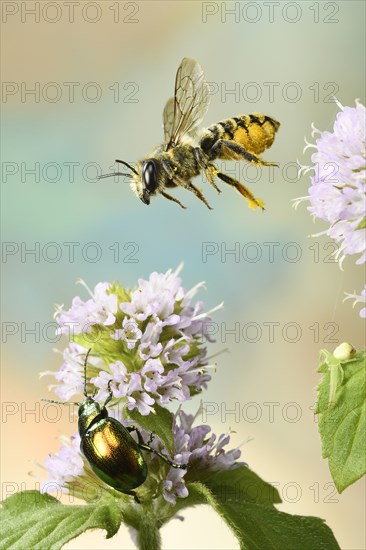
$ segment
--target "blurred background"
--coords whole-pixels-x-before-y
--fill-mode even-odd
[[[313,411],[319,377],[316,372],[319,349],[348,341],[356,347],[364,346],[362,322],[350,301],[342,303],[344,292],[361,291],[365,270],[348,257],[342,272],[332,258],[334,246],[326,237],[308,237],[327,228],[320,222],[313,223],[304,203],[295,212],[290,200],[307,194],[309,175],[297,179],[295,163],[310,164],[311,149],[303,154],[304,136],[311,139],[311,123],[321,130],[331,130],[338,110],[333,95],[344,105],[354,106],[355,97],[365,101],[364,2],[121,2],[104,1],[72,3],[3,2],[2,76],[3,80],[3,133],[2,230],[3,243],[2,462],[3,498],[20,489],[34,489],[35,480],[27,472],[43,473],[31,461],[43,462],[48,453],[58,451],[60,434],[72,435],[77,424],[64,413],[61,419],[46,418],[40,398],[54,396],[47,391],[52,378],[37,378],[40,371],[59,369],[61,358],[52,349],[64,350],[67,341],[55,341],[53,319],[54,303],[69,305],[76,294],[87,300],[85,289],[74,284],[80,276],[92,287],[99,281],[118,281],[131,288],[139,278],[184,263],[183,286],[188,289],[204,279],[207,289],[200,294],[208,309],[224,300],[225,308],[214,315],[217,342],[209,347],[211,353],[230,348],[217,358],[218,367],[202,399],[207,405],[207,421],[218,434],[233,429],[232,446],[242,445],[242,457],[263,479],[276,484],[283,500],[280,509],[289,513],[318,516],[326,520],[343,549],[365,549],[364,513],[364,480],[337,494],[326,463],[321,457],[321,446]],[[263,155],[266,160],[279,162],[281,168],[257,170],[242,163],[221,163],[222,169],[248,185],[267,204],[265,213],[249,210],[245,201],[222,182],[220,196],[200,177],[196,181],[215,210],[211,211],[183,189],[172,192],[188,207],[186,211],[160,197],[147,208],[132,194],[125,179],[96,181],[96,174],[109,172],[116,157],[135,163],[162,140],[162,111],[166,100],[172,95],[176,70],[185,55],[200,61],[212,90],[211,105],[204,121],[205,126],[238,114],[261,112],[282,122],[273,147]],[[185,522],[173,521],[162,530],[164,549],[232,549],[240,547],[226,526],[210,508],[184,511]],[[114,540],[106,541],[102,532],[83,535],[66,546],[71,549],[134,548],[126,528]],[[192,413],[199,406],[199,397],[184,405]]]

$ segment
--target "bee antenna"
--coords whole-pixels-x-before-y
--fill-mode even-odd
[[[97,179],[108,178],[108,177],[117,176],[125,176],[129,178],[132,178],[133,176],[131,174],[115,172],[116,173],[105,174],[107,175],[101,175],[97,177]]]
[[[91,349],[90,347],[86,354],[84,364],[84,396],[87,397],[88,397],[86,390],[86,372],[88,357],[91,351]]]
[[[115,162],[120,163],[126,166],[127,167],[133,172],[137,175],[138,175],[138,173],[135,168],[130,165],[127,162],[117,159],[116,158]]]

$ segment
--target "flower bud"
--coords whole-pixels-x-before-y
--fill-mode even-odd
[[[345,342],[341,344],[334,350],[333,354],[335,358],[341,361],[345,361],[350,360],[355,353],[356,350],[355,350],[351,344]]]

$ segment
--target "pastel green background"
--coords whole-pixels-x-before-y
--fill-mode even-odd
[[[62,257],[55,263],[28,256],[23,263],[19,253],[3,262],[2,320],[32,327],[37,321],[42,327],[52,321],[54,303],[64,303],[68,308],[74,295],[88,296],[74,281],[81,276],[92,288],[97,282],[119,280],[128,287],[154,270],[163,271],[184,261],[183,282],[187,289],[204,279],[208,289],[200,295],[209,309],[224,299],[226,307],[213,318],[231,329],[237,324],[258,323],[263,333],[256,344],[228,335],[225,343],[220,333],[212,352],[228,347],[230,352],[217,357],[218,368],[202,399],[221,411],[239,406],[243,414],[239,423],[234,415],[211,414],[207,419],[217,434],[233,429],[232,445],[253,439],[242,447],[243,459],[263,478],[277,485],[284,502],[279,508],[289,513],[319,516],[327,520],[343,549],[364,549],[364,480],[338,495],[333,488],[327,464],[321,457],[321,446],[312,410],[318,378],[316,370],[319,349],[349,340],[356,347],[364,346],[362,321],[349,302],[342,303],[344,292],[362,289],[364,270],[351,259],[345,260],[343,273],[335,263],[324,262],[332,248],[326,249],[327,237],[308,238],[326,227],[313,222],[304,204],[294,211],[290,199],[308,194],[309,176],[296,181],[293,168],[284,176],[283,166],[298,159],[303,164],[310,163],[310,150],[303,155],[304,136],[311,140],[311,122],[318,128],[331,130],[338,106],[323,100],[333,88],[323,89],[327,82],[337,83],[337,99],[344,105],[353,105],[356,97],[364,103],[364,2],[297,2],[302,14],[297,23],[285,22],[282,10],[289,19],[296,15],[287,1],[275,8],[273,23],[269,22],[269,8],[262,3],[230,2],[227,7],[240,6],[240,21],[236,22],[233,14],[222,21],[224,3],[209,3],[218,13],[202,21],[202,2],[120,2],[120,22],[113,22],[112,1],[97,2],[102,15],[95,24],[82,20],[81,5],[75,8],[75,21],[70,24],[64,2],[60,22],[34,21],[31,15],[21,22],[20,11],[3,23],[2,79],[6,82],[26,83],[27,87],[56,81],[63,89],[62,99],[54,103],[28,97],[23,103],[18,93],[3,103],[3,161],[27,164],[56,162],[63,168],[60,180],[52,183],[29,176],[23,183],[19,173],[2,182],[2,236],[4,242],[25,243],[30,247],[55,242],[62,248]],[[108,171],[115,157],[135,162],[162,140],[161,115],[166,99],[172,95],[175,73],[180,60],[187,55],[200,61],[208,80],[228,89],[254,82],[261,86],[262,98],[254,103],[228,95],[213,94],[205,125],[239,114],[262,111],[282,122],[273,147],[262,156],[281,165],[271,183],[265,168],[258,183],[249,183],[255,172],[249,167],[246,181],[255,194],[265,200],[266,212],[250,211],[244,201],[223,183],[221,197],[198,177],[197,182],[214,208],[211,212],[186,191],[178,190],[174,193],[189,209],[185,211],[159,197],[148,209],[132,194],[126,182],[111,179],[93,183],[83,180],[81,168],[91,161]],[[37,379],[40,371],[59,369],[60,357],[52,348],[64,349],[65,341],[54,343],[28,335],[23,343],[20,332],[7,338],[2,357],[3,400],[9,412],[14,402],[19,411],[2,419],[2,481],[31,489],[35,481],[27,475],[29,470],[39,471],[31,460],[41,461],[60,446],[56,436],[74,433],[77,424],[64,413],[61,422],[53,423],[40,415],[23,414],[25,409],[34,409],[40,397],[52,397],[47,388],[52,379]],[[175,520],[162,530],[165,549],[230,549],[239,547],[228,529],[210,508],[185,511],[185,522]],[[231,254],[222,262],[219,253],[202,262],[202,245],[205,241],[243,249],[247,243],[256,242],[264,254],[258,262],[238,261]],[[69,544],[66,548],[134,548],[126,529],[115,540],[105,541],[102,533],[87,534]],[[97,82],[103,92],[100,100],[94,103],[83,100],[80,89],[88,82]],[[288,242],[297,242],[302,251],[301,259],[293,263],[284,260],[280,252]],[[86,261],[79,250],[94,241],[103,252],[99,262]],[[299,342],[289,343],[280,333],[287,322],[301,326]],[[288,82],[296,82],[303,95],[296,103],[286,100],[281,93]],[[137,263],[122,261],[132,249],[123,250],[124,243],[138,243]],[[325,323],[338,324],[333,343],[325,343]],[[79,82],[73,103],[69,103],[64,82]],[[64,162],[78,162],[74,182],[70,182]],[[74,262],[70,262],[64,242],[78,242]],[[278,242],[274,262],[269,262],[266,242]],[[269,340],[266,322],[280,323],[273,342]],[[110,85],[120,83],[121,100],[115,104]],[[265,82],[279,82],[271,102]],[[120,242],[121,258],[115,262],[110,246]],[[252,20],[260,7],[262,14],[256,24],[244,20],[243,9]],[[193,412],[200,402],[197,397],[184,407]],[[136,102],[124,102],[137,84]],[[319,343],[314,339],[313,323],[320,324]],[[319,101],[314,101],[313,83],[319,83]],[[321,252],[319,262],[314,262],[314,242]],[[314,6],[319,7],[319,22],[314,22]],[[274,405],[274,417],[270,418],[268,402]],[[297,422],[290,422],[297,410],[301,412]],[[50,6],[47,18],[56,17]],[[91,6],[88,18],[96,13]],[[228,173],[236,166],[227,164]]]

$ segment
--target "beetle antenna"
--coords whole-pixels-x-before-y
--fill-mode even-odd
[[[84,364],[84,396],[87,397],[88,397],[86,390],[86,373],[88,357],[91,351],[91,349],[90,347],[86,354]]]
[[[116,158],[115,162],[120,163],[126,166],[127,167],[133,172],[137,175],[138,175],[138,173],[135,168],[130,165],[127,162],[117,159]]]
[[[69,404],[74,405],[80,406],[80,402],[63,402],[52,400],[42,398],[41,401],[43,401],[56,404],[69,405]]]

